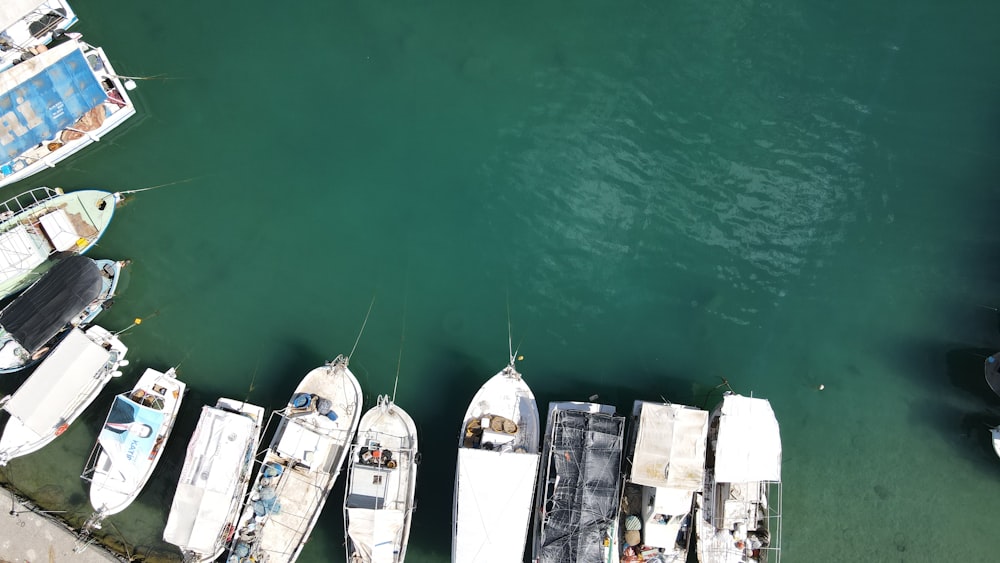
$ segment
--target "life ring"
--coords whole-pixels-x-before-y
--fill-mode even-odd
[[[69,426],[67,423],[63,423],[57,428],[55,432],[55,436],[59,436],[67,430]]]

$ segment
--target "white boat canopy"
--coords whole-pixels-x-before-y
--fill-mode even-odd
[[[4,408],[13,416],[38,435],[45,435],[53,430],[79,400],[81,390],[86,388],[110,358],[111,353],[85,335],[81,330],[74,328],[16,392]]]
[[[205,406],[194,435],[188,444],[187,461],[183,467],[163,536],[165,541],[201,554],[212,554],[216,552],[219,535],[229,521],[237,479],[245,462],[246,451],[254,436],[254,422],[249,416]]]
[[[764,399],[728,394],[723,400],[720,418],[715,463],[715,482],[740,483],[762,481],[781,482],[781,443],[778,423],[770,403]]]
[[[396,559],[394,550],[405,521],[405,512],[401,510],[380,509],[376,510],[360,508],[349,508],[349,525],[348,532],[357,550],[368,557],[364,560],[373,563],[395,563]]]
[[[458,500],[454,557],[454,561],[519,561],[523,558],[524,544],[532,513],[531,501],[535,486],[539,454],[501,452],[461,447],[458,452]]]
[[[18,225],[0,235],[0,282],[6,281],[29,272],[44,262],[48,256],[48,250],[41,247],[23,225]]]
[[[678,489],[684,491],[696,491],[701,489],[704,478],[706,439],[708,427],[708,411],[670,404],[643,403],[641,412],[632,465],[631,482],[645,486]]]

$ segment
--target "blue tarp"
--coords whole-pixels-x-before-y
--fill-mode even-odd
[[[88,111],[102,103],[107,97],[103,89],[91,70],[82,52],[77,48],[70,53],[48,66],[32,77],[0,95],[0,162],[9,162],[29,149],[46,140],[54,138],[59,131],[73,124]]]

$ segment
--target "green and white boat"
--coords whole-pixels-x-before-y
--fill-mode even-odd
[[[100,190],[84,190],[67,193],[58,188],[39,187],[20,194],[0,204],[0,299],[15,294],[35,281],[63,257],[85,253],[99,240],[112,219],[120,195]]]

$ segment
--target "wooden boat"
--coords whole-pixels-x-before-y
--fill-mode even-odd
[[[163,534],[163,540],[179,547],[186,561],[209,562],[218,559],[229,543],[252,476],[253,462],[259,444],[265,408],[232,399],[220,398],[214,407],[204,406],[197,426],[189,442],[186,455]]]
[[[96,511],[84,528],[99,528],[101,520],[126,509],[137,497],[151,476],[161,457],[177,416],[186,387],[185,383],[177,379],[175,369],[169,369],[165,373],[147,368],[131,391],[117,395],[113,401],[111,409],[98,436],[98,440],[81,478],[90,481],[90,503]]]
[[[625,419],[616,415],[614,406],[591,403],[562,402],[549,404],[547,427],[542,456],[542,466],[535,501],[534,530],[532,563],[563,563],[569,561],[604,561],[610,550],[610,534],[614,532],[620,497],[620,471],[624,437]]]
[[[63,433],[92,402],[112,377],[120,377],[119,367],[129,364],[125,358],[127,348],[116,335],[97,325],[93,325],[85,332],[78,328],[73,328],[14,394],[6,397],[0,401],[10,417],[0,438],[0,467],[12,459],[37,451]]]
[[[335,360],[309,372],[296,389],[287,406],[276,414],[279,422],[238,523],[227,561],[234,563],[262,562],[275,563],[295,561],[309,537],[333,485],[341,470],[358,426],[363,398],[359,383],[348,367],[347,357],[339,356]]]
[[[79,20],[66,0],[4,0],[0,5],[0,71],[5,70],[30,58],[44,51],[46,46]]]
[[[742,396],[728,392],[712,413],[709,427],[707,465],[704,488],[696,520],[698,560],[702,563],[727,563],[734,560],[754,563],[775,562],[780,556],[781,520],[781,443],[778,423],[769,402],[764,399]]]
[[[137,112],[126,91],[135,87],[134,82],[119,77],[102,49],[71,38],[38,54],[23,62],[0,73],[0,107],[8,108],[0,125],[0,136],[3,140],[0,156],[0,186],[8,185],[55,166],[60,162],[99,140]]]
[[[0,299],[13,295],[34,282],[62,257],[86,253],[101,237],[111,222],[119,197],[115,194],[98,190],[84,190],[65,193],[59,189],[39,187],[20,194],[0,204]]]
[[[83,256],[75,255],[60,261],[31,286],[17,297],[0,312],[0,374],[16,372],[38,362],[67,334],[66,329],[73,327],[87,328],[106,306],[116,290],[120,273],[125,262],[109,260],[93,260]]]
[[[706,446],[709,412],[682,405],[635,401],[632,412],[629,439],[626,449],[622,499],[617,526],[610,540],[615,547],[607,561],[633,563],[652,561],[659,563],[682,563],[687,562],[694,524],[695,495],[703,490],[706,459]]]
[[[347,559],[351,563],[402,563],[405,558],[415,500],[414,496],[419,459],[416,427],[411,417],[384,394],[377,399],[377,404],[362,417],[355,442],[351,449],[344,513]]]
[[[472,400],[466,412],[459,439],[453,512],[452,563],[477,563],[522,561],[532,513],[532,498],[535,488],[539,457],[539,438],[541,431],[536,401],[530,389],[516,370],[512,359],[510,364],[483,384]]]

